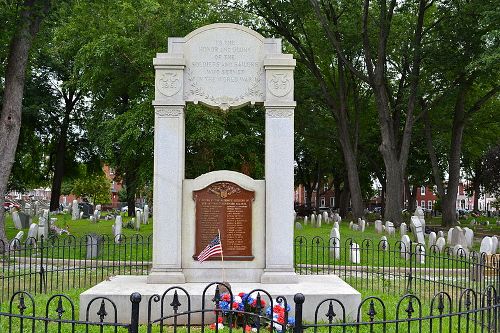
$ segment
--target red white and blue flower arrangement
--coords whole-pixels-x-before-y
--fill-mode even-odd
[[[258,296],[257,298],[253,298],[249,295],[245,293],[240,293],[234,296],[231,305],[231,295],[227,292],[220,294],[220,300],[218,303],[218,307],[221,311],[222,316],[218,317],[218,322],[210,325],[210,329],[216,329],[216,324],[218,329],[222,329],[226,325],[231,325],[234,327],[245,327],[245,331],[257,331],[257,325],[263,326],[263,322],[257,323],[257,319],[261,312],[266,306],[266,302]],[[286,312],[282,301],[272,306],[268,306],[265,311],[266,317],[272,320],[272,326],[278,331],[283,331],[283,327],[286,317],[286,327],[293,326],[295,322],[294,318],[285,316],[290,312],[290,306],[287,304]],[[248,315],[244,313],[256,314],[256,316]],[[260,307],[258,302],[260,299]]]

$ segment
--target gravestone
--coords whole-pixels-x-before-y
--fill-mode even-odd
[[[336,228],[332,228],[330,235],[330,247],[331,245],[330,254],[331,256],[336,259],[340,259],[340,233],[338,229]]]
[[[23,212],[19,212],[19,216],[21,224],[22,229],[25,229],[29,227],[32,219],[30,215]]]
[[[36,244],[36,242],[38,235],[38,228],[39,228],[38,224],[34,223],[33,222],[30,226],[27,237],[27,244],[32,246]]]
[[[13,210],[12,213],[12,217],[14,224],[15,228],[19,230],[23,229],[22,228],[21,220],[19,216],[19,212],[17,210]]]
[[[407,234],[407,227],[406,223],[402,222],[404,223],[401,223],[400,228],[400,233],[401,237]]]
[[[464,234],[466,242],[466,247],[470,249],[472,249],[473,243],[474,231],[469,228],[465,227],[464,230]]]
[[[360,219],[359,225],[358,223],[359,229],[362,233],[363,232],[365,231],[366,225],[366,221],[362,219],[361,221]]]
[[[102,237],[97,235],[91,234],[86,236],[87,238],[86,255],[86,259],[94,259],[98,257],[101,251],[102,243]]]
[[[436,242],[436,247],[439,253],[442,253],[446,245],[446,241],[444,237],[439,237]]]
[[[144,206],[143,223],[146,224],[150,223],[149,222],[149,206],[147,204],[145,205]]]
[[[77,200],[73,200],[72,205],[72,220],[76,220],[80,218],[80,213],[79,209],[78,202]]]
[[[375,229],[377,233],[382,233],[383,231],[383,225],[381,220],[375,220],[374,225]]]
[[[390,221],[386,221],[385,224],[385,231],[390,235],[395,235],[395,229],[394,224]]]
[[[39,241],[43,235],[44,240],[47,240],[49,227],[48,214],[49,213],[47,209],[44,209],[41,216],[39,217],[38,230],[38,239]]]
[[[308,216],[305,216],[304,219],[304,225],[307,225],[308,223]]]
[[[24,232],[23,231],[19,231],[16,235],[11,241],[10,243],[10,247],[14,249],[19,249],[22,245],[22,238],[24,234]]]
[[[333,216],[333,220],[334,222],[338,222],[340,223],[342,219],[340,215],[336,212],[335,212]]]
[[[490,255],[492,254],[493,242],[491,238],[492,237],[487,236],[482,239],[480,247],[480,253],[487,253],[485,254]]]
[[[407,260],[410,258],[411,254],[410,239],[408,235],[403,235],[401,239],[401,257]]]
[[[317,228],[321,228],[322,224],[322,216],[320,213],[317,217],[316,223],[315,227]]]
[[[423,265],[424,263],[425,265],[425,256],[426,250],[425,252],[425,247],[421,245],[417,245],[415,249],[416,257],[417,262]]]
[[[412,232],[416,237],[417,242],[421,244],[425,245],[424,230],[422,226],[421,222],[416,216],[412,216],[411,219],[410,226],[412,230]]]
[[[447,237],[447,243],[450,244],[451,244],[452,240],[452,236],[453,230],[455,228],[451,228],[448,230]]]
[[[498,246],[498,240],[497,236],[493,236],[491,237],[492,241],[492,248],[491,250],[492,254],[496,254]]]
[[[466,247],[467,245],[467,243],[464,232],[461,227],[457,226],[452,229],[452,230],[450,246],[461,245],[462,247]]]
[[[429,248],[435,245],[436,244],[437,236],[435,232],[430,232],[429,237]]]
[[[121,242],[122,234],[122,228],[123,226],[122,217],[121,215],[117,215],[115,219],[115,222],[113,226],[112,227],[114,238],[115,243],[119,243]]]
[[[356,243],[352,243],[350,247],[350,260],[352,263],[359,264],[361,260],[360,255],[360,249],[358,244]]]
[[[336,220],[333,225],[333,228],[339,229],[339,224]]]
[[[97,204],[95,208],[95,210],[101,211],[101,205],[99,204]]]
[[[135,214],[135,228],[138,232],[140,229],[140,225],[143,223],[142,214],[140,210],[136,210]]]
[[[444,233],[441,229],[439,232],[438,230],[437,237],[439,238],[440,237],[444,237]]]
[[[297,221],[295,224],[295,229],[298,230],[303,230],[303,227],[301,223]]]
[[[381,240],[379,243],[379,248],[383,250],[384,251],[388,251],[389,244],[387,240],[387,237],[382,235]]]
[[[317,226],[316,221],[316,215],[313,213],[310,218],[311,224],[312,227],[316,227]]]
[[[351,229],[352,231],[353,227],[354,224],[352,220],[349,224],[349,229]]]
[[[420,206],[416,208],[414,215],[415,216],[420,220],[420,223],[423,229],[423,232],[425,232],[425,214],[422,208]]]
[[[322,220],[325,222],[323,223],[329,224],[329,217],[327,212],[326,211],[322,213]]]

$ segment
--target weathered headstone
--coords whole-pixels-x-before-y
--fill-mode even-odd
[[[296,223],[295,221],[295,229],[298,230],[302,230],[303,228],[301,223],[297,221]]]
[[[416,258],[417,262],[421,264],[425,264],[425,250],[424,246],[420,245],[419,245],[415,247]]]
[[[387,239],[387,237],[382,235],[381,240],[379,243],[380,249],[384,250],[382,251],[387,251],[389,246]]]
[[[492,254],[493,242],[491,238],[492,237],[487,236],[482,239],[480,247],[480,253],[487,253],[485,254],[490,255]]]
[[[333,219],[335,222],[339,222],[340,223],[342,219],[340,215],[336,212],[337,213],[334,213]]]
[[[38,239],[40,240],[43,234],[44,241],[45,240],[47,240],[49,227],[48,214],[48,210],[46,209],[44,209],[42,214],[39,218],[38,229]]]
[[[468,254],[466,247],[465,249],[461,244],[457,244],[453,246],[453,255],[458,257],[463,258],[467,257],[467,253]]]
[[[121,215],[117,215],[115,219],[115,222],[113,226],[112,226],[115,243],[119,243],[121,242],[122,228],[123,226],[122,217]]]
[[[447,239],[446,239],[448,244],[451,244],[452,240],[452,236],[453,230],[455,228],[450,228],[448,231],[447,235]]]
[[[411,255],[410,240],[410,239],[408,235],[404,235],[401,239],[401,257],[407,260],[409,259]]]
[[[136,218],[135,216],[136,220],[136,230],[140,230],[140,225],[142,222],[142,214],[140,210],[136,210]]]
[[[330,255],[336,259],[340,259],[340,233],[338,229],[336,228],[332,228],[330,235],[330,245],[331,243]]]
[[[329,224],[329,217],[327,212],[325,212],[327,211],[323,212],[322,217],[324,218],[322,218],[324,222],[324,223]]]
[[[86,258],[89,259],[94,259],[98,257],[101,250],[101,247],[102,239],[100,236],[91,234],[92,235],[87,235],[87,246],[86,251],[87,249]]]
[[[352,220],[349,224],[349,229],[353,229],[353,226],[354,224]]]
[[[417,242],[421,244],[425,245],[424,230],[421,221],[415,216],[411,216],[410,226],[412,230],[412,231],[416,237]]]
[[[36,244],[36,240],[38,236],[38,224],[34,223],[33,222],[30,226],[27,237],[27,243],[28,245],[32,245]]]
[[[19,230],[23,229],[22,228],[21,221],[19,216],[19,212],[17,210],[13,210],[12,213],[12,217],[14,224],[15,228]]]
[[[359,225],[358,223],[359,229],[362,233],[363,232],[365,231],[366,225],[366,221],[362,219],[361,221],[360,219]]]
[[[420,221],[423,229],[423,232],[425,232],[425,214],[422,208],[423,207],[417,207],[414,214]]]
[[[472,229],[465,227],[464,230],[464,234],[466,242],[466,247],[472,250],[473,242],[474,233]]]
[[[361,259],[360,256],[360,249],[358,244],[356,243],[352,243],[352,244],[350,247],[350,260],[352,263],[359,264]]]
[[[444,233],[441,229],[440,231],[438,231],[437,235],[438,239],[439,237],[443,237],[444,239]]]
[[[383,225],[381,220],[375,220],[374,225],[375,229],[377,233],[382,233],[383,231]]]
[[[315,226],[316,228],[320,228],[322,225],[322,216],[320,213],[317,217],[316,225]]]
[[[395,228],[393,223],[389,221],[386,221],[385,224],[385,231],[390,235],[395,235]]]
[[[305,216],[304,219],[304,225],[307,225],[308,223],[308,216]]]
[[[401,237],[407,234],[407,227],[406,223],[402,222],[404,223],[401,223],[400,228],[400,233]]]
[[[80,218],[80,213],[79,209],[78,202],[77,200],[73,200],[72,205],[72,220],[76,220]]]
[[[24,232],[23,231],[19,231],[14,238],[10,243],[11,248],[15,249],[19,249],[21,247],[22,243],[22,238],[24,234]]]
[[[311,214],[311,219],[310,217],[311,222],[311,226],[316,227],[316,216],[313,212],[313,214]]]
[[[464,232],[461,227],[457,226],[452,229],[452,230],[450,246],[461,245],[462,247],[466,247],[467,245],[467,243]]]
[[[30,215],[23,212],[19,212],[19,216],[21,224],[22,229],[25,229],[29,227],[31,223],[31,217]]]
[[[333,225],[333,228],[339,229],[339,224],[336,220]]]
[[[143,223],[146,224],[150,223],[149,222],[149,206],[147,204],[145,205],[144,206]]]
[[[99,204],[97,204],[95,208],[96,210],[101,211],[101,205]]]
[[[443,250],[446,245],[446,241],[444,237],[439,237],[436,242],[436,247],[439,253],[442,253]]]
[[[435,232],[431,232],[429,235],[429,245],[428,243],[429,247],[435,246],[434,245],[436,244],[437,236]]]
[[[491,237],[492,241],[492,248],[491,250],[492,254],[496,254],[498,246],[499,241],[498,240],[497,236],[493,236]]]

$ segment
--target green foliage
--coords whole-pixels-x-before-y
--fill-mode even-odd
[[[111,199],[110,194],[111,183],[110,182],[102,171],[96,172],[89,171],[85,165],[80,165],[80,173],[78,177],[74,178],[72,182],[73,186],[69,192],[74,194],[79,197],[86,198],[95,205],[96,204],[103,204],[110,203]],[[65,192],[69,189],[69,184],[65,184]]]

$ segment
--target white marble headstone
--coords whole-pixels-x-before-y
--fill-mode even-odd
[[[492,254],[493,242],[491,238],[492,237],[487,236],[482,239],[480,247],[480,253],[487,253],[485,254],[490,255]]]
[[[431,232],[429,235],[429,245],[428,243],[429,247],[430,247],[436,244],[437,236],[435,232]]]
[[[400,228],[400,235],[403,236],[407,234],[407,227],[406,223],[402,222],[404,223],[401,223]]]
[[[359,226],[359,230],[362,232],[364,232],[366,227],[366,221],[362,219],[361,219],[358,225]]]
[[[466,242],[466,244],[467,248],[471,249],[473,245],[473,241],[474,233],[472,229],[466,227],[465,226],[464,231]]]
[[[19,230],[23,229],[22,228],[22,225],[21,220],[19,214],[20,213],[16,210],[13,210],[12,213],[12,217],[14,224],[15,228]]]
[[[401,257],[407,260],[409,259],[411,255],[410,240],[409,236],[408,235],[404,235],[401,239],[402,244],[401,245]]]
[[[336,259],[340,259],[340,233],[338,229],[336,228],[332,228],[330,235],[330,241],[331,247],[330,252],[332,257]]]
[[[496,254],[498,246],[498,241],[499,243],[497,236],[493,236],[491,237],[492,241],[492,248],[491,250],[492,254]]]
[[[444,237],[439,237],[436,242],[436,246],[438,251],[439,252],[441,253],[446,245],[446,241]]]
[[[359,264],[361,259],[360,256],[360,251],[359,246],[357,243],[353,243],[350,247],[350,259],[352,263]]]
[[[143,223],[146,224],[150,223],[149,222],[148,217],[149,219],[149,206],[147,204],[145,205],[144,206]]]
[[[72,205],[72,220],[76,220],[80,218],[81,218],[80,212],[79,209],[78,202],[77,200],[73,200]]]
[[[374,225],[375,229],[377,233],[382,233],[383,231],[382,225],[383,227],[383,225],[381,220],[375,220]]]

